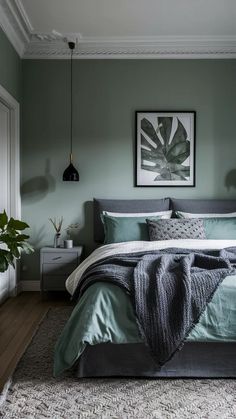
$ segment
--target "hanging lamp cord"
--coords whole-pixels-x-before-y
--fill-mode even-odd
[[[70,121],[70,163],[72,163],[72,150],[73,132],[73,102],[72,98],[73,84],[73,68],[72,64],[73,58],[73,49],[71,49],[71,72],[70,76],[71,92],[71,96],[70,111],[71,116]]]

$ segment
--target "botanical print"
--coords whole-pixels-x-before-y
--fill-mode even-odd
[[[137,128],[137,161],[136,186],[194,186],[194,134],[195,112],[136,112]]]

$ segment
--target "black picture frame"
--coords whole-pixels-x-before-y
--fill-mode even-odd
[[[137,110],[135,113],[135,187],[196,187],[196,167],[196,111],[189,110],[177,110],[173,111],[169,110],[164,111],[146,110]]]

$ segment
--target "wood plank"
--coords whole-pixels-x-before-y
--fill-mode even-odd
[[[1,369],[1,355],[8,347],[11,343],[12,339],[16,337],[19,331],[23,331],[24,327],[27,326],[27,323],[32,323],[33,319],[31,316],[34,316],[34,310],[39,306],[39,302],[38,302],[33,299],[19,306],[16,302],[11,310],[7,310],[7,317],[3,316],[0,316],[0,371]],[[14,330],[14,336],[12,335]]]
[[[2,390],[9,377],[10,377],[33,337],[40,323],[50,307],[69,305],[68,297],[59,300],[55,297],[52,299],[44,301],[41,300],[40,293],[36,292],[24,292],[16,297],[8,299],[0,308],[0,392]]]
[[[28,335],[33,335],[37,326],[47,311],[39,305],[37,305],[29,311],[25,311],[25,316],[24,323],[21,327],[15,328],[15,332],[11,335],[11,339],[8,343],[8,345],[2,345],[0,355],[0,376],[2,376],[9,362],[9,352],[13,354],[14,353],[22,353],[22,350],[25,346],[25,341]]]
[[[46,313],[41,311],[39,312],[31,326],[27,331],[22,337],[21,341],[19,343],[15,348],[11,347],[9,349],[8,357],[5,357],[5,359],[0,361],[0,366],[5,364],[5,368],[1,371],[0,376],[0,392],[3,388],[8,379],[10,378],[14,371],[17,365],[24,353],[31,341],[39,325],[44,317]]]

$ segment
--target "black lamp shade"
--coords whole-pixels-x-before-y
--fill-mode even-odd
[[[65,170],[63,174],[63,181],[79,181],[79,174],[77,170],[75,168],[71,162],[68,167]]]

